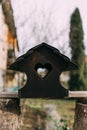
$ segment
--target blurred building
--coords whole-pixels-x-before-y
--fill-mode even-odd
[[[7,40],[8,28],[4,21],[4,17],[1,5],[0,7],[0,69],[6,69],[7,61]]]
[[[11,86],[14,78],[14,72],[10,71],[7,70],[8,66],[14,62],[16,58],[17,54],[19,50],[17,39],[15,25],[14,26],[13,14],[11,6],[10,0],[7,0],[3,2],[0,5],[0,91],[2,91],[4,85],[5,86],[9,86],[9,82],[10,82]]]

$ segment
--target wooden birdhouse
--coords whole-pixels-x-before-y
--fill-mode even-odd
[[[19,97],[22,98],[57,98],[63,98],[67,96],[68,94],[68,90],[61,86],[59,79],[60,74],[65,71],[74,70],[72,69],[77,69],[77,66],[73,63],[71,62],[69,58],[59,52],[59,50],[45,43],[43,43],[31,49],[25,54],[21,56],[11,65],[10,65],[9,69],[26,73],[27,77],[27,82],[25,86],[23,88],[19,89]]]

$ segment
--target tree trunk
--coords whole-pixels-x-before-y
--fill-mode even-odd
[[[0,99],[0,130],[20,130],[20,105],[19,107],[20,104],[20,100],[18,99]]]
[[[87,98],[85,98],[77,100],[76,105],[75,116],[74,125],[74,129],[72,130],[87,130]]]

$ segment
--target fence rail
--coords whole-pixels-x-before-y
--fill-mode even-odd
[[[0,92],[0,98],[18,98],[18,92]]]
[[[84,97],[82,98],[87,97],[87,91],[70,91],[69,90],[68,97],[73,98],[81,98]]]
[[[81,98],[84,97],[82,98],[87,97],[87,91],[69,91],[68,94],[67,98]],[[0,92],[0,98],[19,98],[18,93],[19,92]]]

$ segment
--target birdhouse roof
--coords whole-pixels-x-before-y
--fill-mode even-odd
[[[42,48],[50,50],[55,56],[60,57],[62,61],[68,62],[68,69],[67,70],[77,69],[78,68],[76,64],[72,62],[69,58],[61,53],[60,52],[60,51],[52,46],[49,45],[45,43],[41,43],[43,44],[40,44],[34,47],[29,50],[24,54],[16,59],[16,61],[11,65],[10,65],[9,69],[13,69],[13,71],[15,66],[16,66],[21,62],[22,62],[29,56],[36,51],[38,51]],[[45,53],[44,55],[46,55]]]

